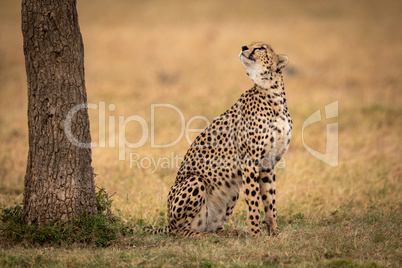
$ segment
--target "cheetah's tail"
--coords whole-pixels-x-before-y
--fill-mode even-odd
[[[146,232],[153,234],[171,234],[171,230],[169,226],[167,226],[155,229],[151,229],[153,228],[149,226],[147,226],[143,228],[143,231]]]

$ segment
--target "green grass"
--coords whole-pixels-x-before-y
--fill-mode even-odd
[[[109,246],[115,243],[120,237],[128,232],[128,227],[123,223],[121,218],[112,214],[111,208],[112,202],[105,190],[99,187],[96,194],[98,210],[96,215],[90,216],[84,213],[75,219],[66,221],[56,222],[48,226],[41,227],[35,224],[29,225],[25,224],[22,220],[22,208],[19,204],[13,207],[2,209],[0,217],[0,244],[4,247],[10,247],[18,245],[24,245],[29,247],[40,246],[64,246],[79,245],[101,247]]]
[[[56,224],[48,228],[27,227],[21,232],[21,224],[6,225],[8,232],[20,232],[20,236],[5,237],[4,223],[14,224],[13,219],[18,218],[13,213],[19,214],[19,207],[9,210],[3,210],[1,233],[0,265],[5,266],[118,266],[132,265],[139,266],[190,266],[209,267],[230,265],[239,267],[250,266],[316,265],[324,267],[380,267],[390,264],[394,266],[402,266],[400,247],[402,213],[395,207],[389,208],[387,213],[373,204],[362,211],[353,211],[350,203],[342,206],[325,217],[318,218],[313,215],[282,213],[278,220],[281,232],[278,237],[264,236],[257,238],[241,235],[237,237],[212,236],[201,239],[179,239],[166,235],[150,235],[141,231],[142,227],[155,220],[131,217],[124,225],[119,218],[113,222],[101,215],[91,219],[81,217],[74,221]],[[245,213],[241,211],[240,215],[233,215],[228,222],[234,224],[230,228],[245,229],[243,218]],[[134,227],[134,232],[127,232],[128,227]]]

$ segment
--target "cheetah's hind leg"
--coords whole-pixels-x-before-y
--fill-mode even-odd
[[[168,220],[171,227],[171,230],[174,235],[185,237],[197,237],[209,235],[212,233],[207,232],[207,224],[208,212],[206,204],[206,187],[201,177],[192,176],[177,186],[178,191],[174,195],[171,200],[172,204],[170,205],[171,209],[169,212],[169,218]]]

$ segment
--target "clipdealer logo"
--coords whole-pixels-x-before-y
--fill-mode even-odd
[[[189,145],[193,142],[190,137],[190,133],[200,133],[205,129],[197,129],[191,128],[192,123],[197,120],[204,121],[207,127],[210,123],[209,119],[204,116],[195,116],[191,118],[186,122],[183,112],[177,107],[171,104],[151,104],[150,119],[150,127],[142,116],[137,115],[133,115],[126,117],[122,115],[116,116],[108,116],[106,121],[106,103],[102,101],[97,104],[92,103],[80,104],[73,107],[66,116],[64,127],[66,135],[70,142],[75,146],[82,148],[114,148],[118,147],[118,159],[122,161],[126,161],[126,148],[137,149],[145,145],[150,137],[150,144],[151,148],[166,148],[173,147],[185,138]],[[321,111],[317,110],[304,121],[302,128],[302,143],[306,150],[313,156],[319,160],[333,167],[338,166],[338,123],[331,123],[326,125],[326,149],[324,153],[319,152],[306,144],[304,130],[315,123],[322,121]],[[89,109],[98,110],[99,140],[89,143],[84,143],[76,139],[72,131],[74,117],[81,109]],[[170,109],[177,114],[180,124],[180,133],[175,139],[167,143],[156,143],[155,136],[155,119],[157,115],[156,111],[161,108]],[[168,157],[158,157],[142,156],[138,153],[131,152],[129,160],[130,162],[130,168],[152,168],[153,173],[159,168],[178,168],[183,158],[173,154]],[[139,138],[136,142],[129,141],[126,137],[126,129],[129,123],[136,123],[141,129],[141,134]],[[325,106],[325,119],[335,118],[338,117],[338,100]],[[107,108],[110,113],[116,111],[116,105],[110,103]],[[285,168],[286,164],[284,158],[275,166],[278,168]],[[108,140],[106,143],[106,126],[108,129]],[[116,146],[116,136],[118,141]]]
[[[304,130],[309,126],[315,123],[322,121],[321,112],[319,109],[305,120],[302,127],[302,143],[305,148],[311,155],[325,163],[333,167],[337,167],[339,159],[339,150],[338,152],[339,145],[338,132],[339,134],[338,123],[339,122],[326,124],[326,148],[324,154],[312,148],[305,143],[304,136]],[[338,100],[325,106],[325,119],[338,118]]]

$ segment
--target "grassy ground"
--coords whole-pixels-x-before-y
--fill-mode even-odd
[[[105,187],[113,195],[115,211],[135,227],[134,236],[126,237],[114,246],[103,249],[84,248],[80,246],[58,247],[9,247],[0,249],[0,265],[41,266],[122,266],[126,265],[161,266],[291,266],[402,266],[401,150],[402,112],[402,38],[401,29],[402,1],[341,1],[267,2],[165,1],[89,1],[79,1],[78,9],[85,46],[86,83],[89,102],[106,106],[105,124],[99,109],[90,111],[92,138],[98,142],[103,138],[98,132],[116,122],[116,144],[110,143],[107,132],[105,148],[93,148],[93,165],[97,174],[96,184]],[[213,237],[197,240],[187,240],[143,234],[139,227],[146,225],[162,226],[165,222],[166,197],[177,171],[174,158],[184,155],[189,145],[185,137],[169,148],[152,148],[150,135],[146,144],[136,149],[126,148],[125,160],[119,160],[118,136],[124,129],[119,128],[119,116],[139,115],[151,123],[151,104],[172,104],[181,111],[192,129],[206,127],[202,121],[188,121],[196,116],[204,116],[210,120],[233,104],[241,93],[252,86],[237,56],[241,46],[259,40],[270,43],[277,53],[285,53],[290,59],[285,76],[288,104],[294,124],[291,145],[281,168],[277,170],[277,196],[280,234],[277,238]],[[26,84],[18,1],[5,0],[0,3],[0,171],[0,207],[7,207],[22,201],[23,181],[27,151]],[[319,151],[325,151],[326,124],[338,122],[339,127],[339,163],[337,167],[328,166],[308,153],[302,143],[302,123],[316,111],[335,101],[339,102],[339,117],[309,126],[304,133],[305,143]],[[160,108],[155,113],[155,143],[173,142],[180,133],[179,116],[172,109]],[[226,227],[245,229],[245,205],[242,198]],[[126,138],[133,143],[141,139],[141,128],[134,121],[125,127]],[[166,166],[144,168],[152,160],[165,162]],[[139,154],[140,167],[129,161],[132,153]],[[113,103],[117,109],[107,109]]]

